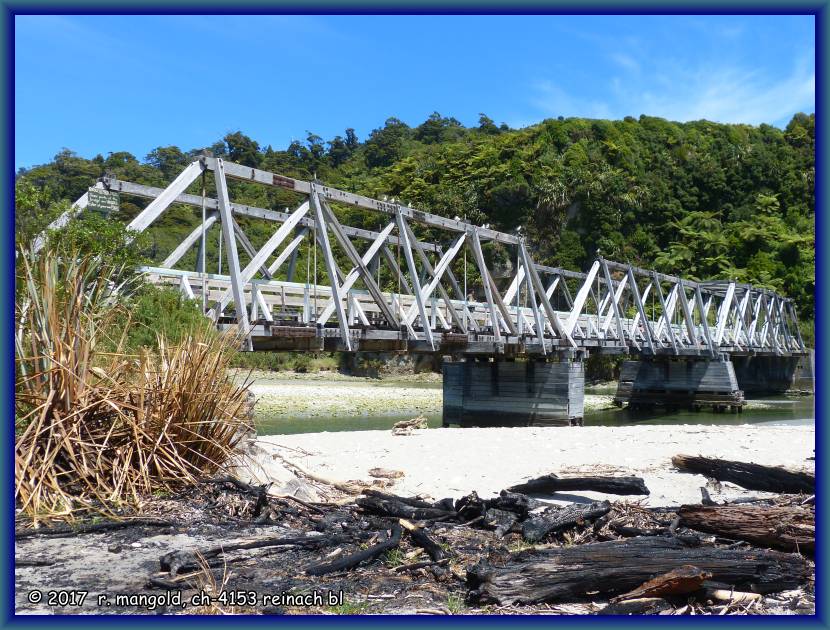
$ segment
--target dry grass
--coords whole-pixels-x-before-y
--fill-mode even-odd
[[[95,510],[114,515],[123,506],[139,507],[144,497],[157,490],[169,490],[220,470],[247,429],[247,384],[233,384],[227,371],[236,339],[201,330],[172,347],[159,338],[159,351],[131,355],[124,352],[124,329],[116,339],[110,334],[120,298],[128,289],[124,271],[95,258],[78,258],[46,251],[37,258],[24,253],[18,285],[22,290],[16,302],[16,391],[15,495],[17,507],[34,519],[71,518],[80,510]]]

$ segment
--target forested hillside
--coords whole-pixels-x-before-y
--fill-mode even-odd
[[[205,149],[236,162],[302,178],[316,177],[327,184],[378,197],[389,196],[418,208],[508,231],[521,228],[530,240],[537,262],[583,270],[596,254],[694,278],[728,278],[774,288],[796,299],[802,321],[813,319],[815,240],[815,172],[814,115],[796,114],[784,130],[769,126],[729,125],[706,122],[677,123],[646,116],[621,120],[553,119],[517,131],[497,124],[482,114],[479,127],[465,128],[456,120],[435,114],[415,128],[393,118],[362,140],[351,129],[328,141],[314,134],[281,150],[236,131],[210,147],[183,151],[176,146],[159,147],[142,159],[121,151],[86,160],[65,149],[50,163],[19,172],[17,179],[16,223],[19,241],[27,240],[104,174],[162,187],[191,159]],[[199,210],[174,206],[141,242],[143,256],[160,261],[195,224]],[[297,199],[284,190],[233,182],[230,195],[236,201],[270,209],[296,205]],[[352,208],[338,210],[348,224],[376,229],[384,218]],[[120,219],[133,217],[147,201],[122,195]],[[95,231],[103,248],[112,226],[93,216],[83,229]],[[268,238],[267,226],[240,221],[256,246]],[[488,254],[509,264],[507,253],[491,248]],[[215,266],[216,234],[207,252]],[[181,264],[194,265],[194,251]],[[423,234],[434,241],[447,235]]]

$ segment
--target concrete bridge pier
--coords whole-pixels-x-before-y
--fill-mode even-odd
[[[519,361],[498,357],[480,357],[468,356],[458,360],[445,359],[443,363],[443,426],[458,425],[464,427],[509,426],[531,426],[582,425],[584,398],[584,352],[561,352],[550,358]]]
[[[637,360],[625,361],[621,368],[618,389],[613,403],[619,406],[626,404],[632,409],[662,407],[671,409],[680,408],[690,408],[696,410],[709,405],[717,412],[741,412],[745,403],[732,362],[722,355],[714,359],[694,356],[680,357],[643,357]]]

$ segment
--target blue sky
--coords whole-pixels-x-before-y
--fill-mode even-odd
[[[477,124],[479,112],[517,128],[559,115],[610,118],[648,114],[680,121],[702,119],[784,126],[795,111],[815,111],[815,41],[813,16],[64,16],[16,16],[15,21],[15,163],[18,168],[46,162],[65,146],[85,157],[126,149],[141,159],[156,146],[177,145],[184,150],[210,145],[230,131],[241,130],[262,144],[284,149],[293,139],[305,140],[307,130],[329,139],[353,126],[361,139],[393,115],[414,127],[436,110],[469,126]]]

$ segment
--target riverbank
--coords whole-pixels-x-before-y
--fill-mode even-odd
[[[680,473],[671,466],[671,456],[682,453],[798,468],[812,465],[815,445],[815,428],[807,426],[723,425],[651,425],[647,426],[595,427],[450,428],[418,430],[407,436],[396,436],[390,431],[370,431],[261,436],[257,444],[271,454],[316,475],[337,481],[360,480],[371,482],[370,469],[381,468],[401,471],[404,475],[392,481],[389,491],[401,495],[427,495],[436,499],[462,495],[474,490],[485,498],[509,486],[543,474],[578,474],[631,475],[643,477],[651,493],[644,503],[650,506],[674,506],[684,503],[698,503],[707,480],[703,476]],[[726,499],[751,494],[726,482],[709,490],[713,497]],[[581,492],[577,495],[557,495],[561,501],[582,501],[609,497],[595,492]]]

